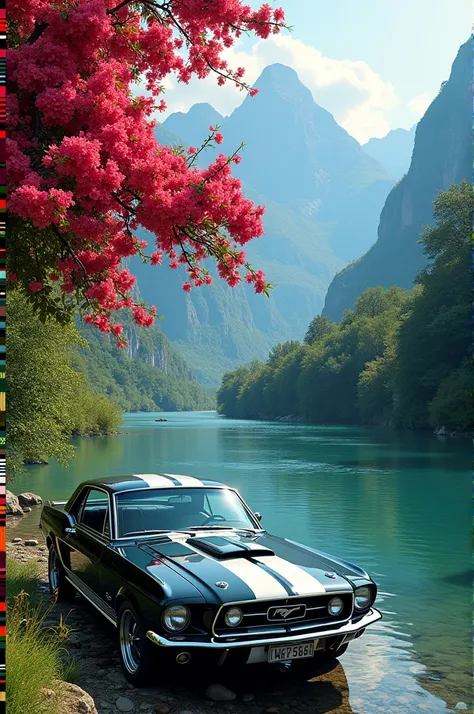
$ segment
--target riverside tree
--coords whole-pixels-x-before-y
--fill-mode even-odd
[[[130,310],[137,325],[152,325],[156,309],[135,301],[131,292],[136,278],[123,266],[123,260],[137,254],[157,266],[165,259],[174,270],[182,263],[189,272],[184,291],[213,281],[203,262],[210,257],[216,262],[219,275],[233,287],[244,277],[258,293],[269,293],[265,275],[249,264],[242,246],[263,233],[262,217],[264,210],[243,196],[240,182],[231,175],[231,164],[240,162],[239,148],[230,156],[219,154],[207,168],[198,168],[197,158],[203,148],[223,143],[218,127],[211,127],[201,149],[159,146],[154,134],[156,112],[167,109],[162,96],[164,82],[170,74],[186,84],[194,75],[202,79],[214,71],[219,85],[230,82],[253,95],[257,92],[244,82],[244,68],[230,68],[222,55],[242,34],[254,33],[262,39],[284,28],[284,11],[264,3],[257,11],[237,0],[121,0],[12,0],[9,7],[10,45],[9,56],[8,151],[10,231],[9,252],[10,282],[22,285],[43,319],[50,313],[65,324],[78,306],[89,323],[125,342],[116,312],[124,308]],[[154,234],[156,244],[150,248],[135,234],[140,227]],[[147,87],[144,97],[136,92],[139,83]]]

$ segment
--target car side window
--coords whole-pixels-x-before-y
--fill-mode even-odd
[[[96,489],[90,489],[87,494],[82,506],[76,514],[76,518],[79,523],[99,533],[109,535],[109,504],[108,495],[103,491]]]

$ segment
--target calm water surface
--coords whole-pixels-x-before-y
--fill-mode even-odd
[[[76,460],[66,469],[56,464],[34,467],[10,486],[17,493],[30,489],[45,498],[67,499],[80,480],[114,474],[172,472],[220,480],[237,487],[254,510],[262,512],[264,526],[270,531],[349,559],[368,569],[380,587],[378,604],[385,617],[351,645],[341,662],[349,683],[353,710],[359,714],[445,713],[464,701],[471,709],[471,582],[470,448],[466,443],[443,442],[428,434],[397,434],[390,431],[226,420],[211,413],[166,413],[167,423],[155,423],[156,414],[126,414],[123,435],[78,440]],[[32,532],[38,518],[38,511],[24,517],[14,532]]]

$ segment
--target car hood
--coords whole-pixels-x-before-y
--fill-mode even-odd
[[[366,576],[360,569],[291,541],[264,533],[256,534],[245,534],[228,531],[211,533],[202,531],[191,537],[181,534],[171,535],[164,540],[151,540],[139,546],[157,561],[165,565],[199,591],[208,602],[219,604],[259,599],[283,599],[296,596],[308,596],[336,592],[349,592],[354,589],[350,579]]]

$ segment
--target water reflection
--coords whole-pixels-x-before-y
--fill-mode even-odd
[[[460,701],[469,703],[471,685],[470,598],[470,495],[469,446],[464,443],[442,442],[425,434],[397,434],[388,430],[319,427],[224,420],[211,414],[168,414],[168,423],[155,424],[153,414],[127,416],[124,435],[79,441],[76,461],[67,470],[56,465],[37,467],[13,485],[16,492],[32,490],[47,498],[67,498],[76,484],[84,479],[109,474],[149,473],[160,470],[225,481],[239,488],[252,507],[263,513],[266,529],[359,563],[371,572],[380,586],[380,604],[385,620],[352,644],[343,661],[350,684],[350,701],[355,711],[413,712],[418,711],[443,712]],[[27,528],[28,518],[18,529]]]

